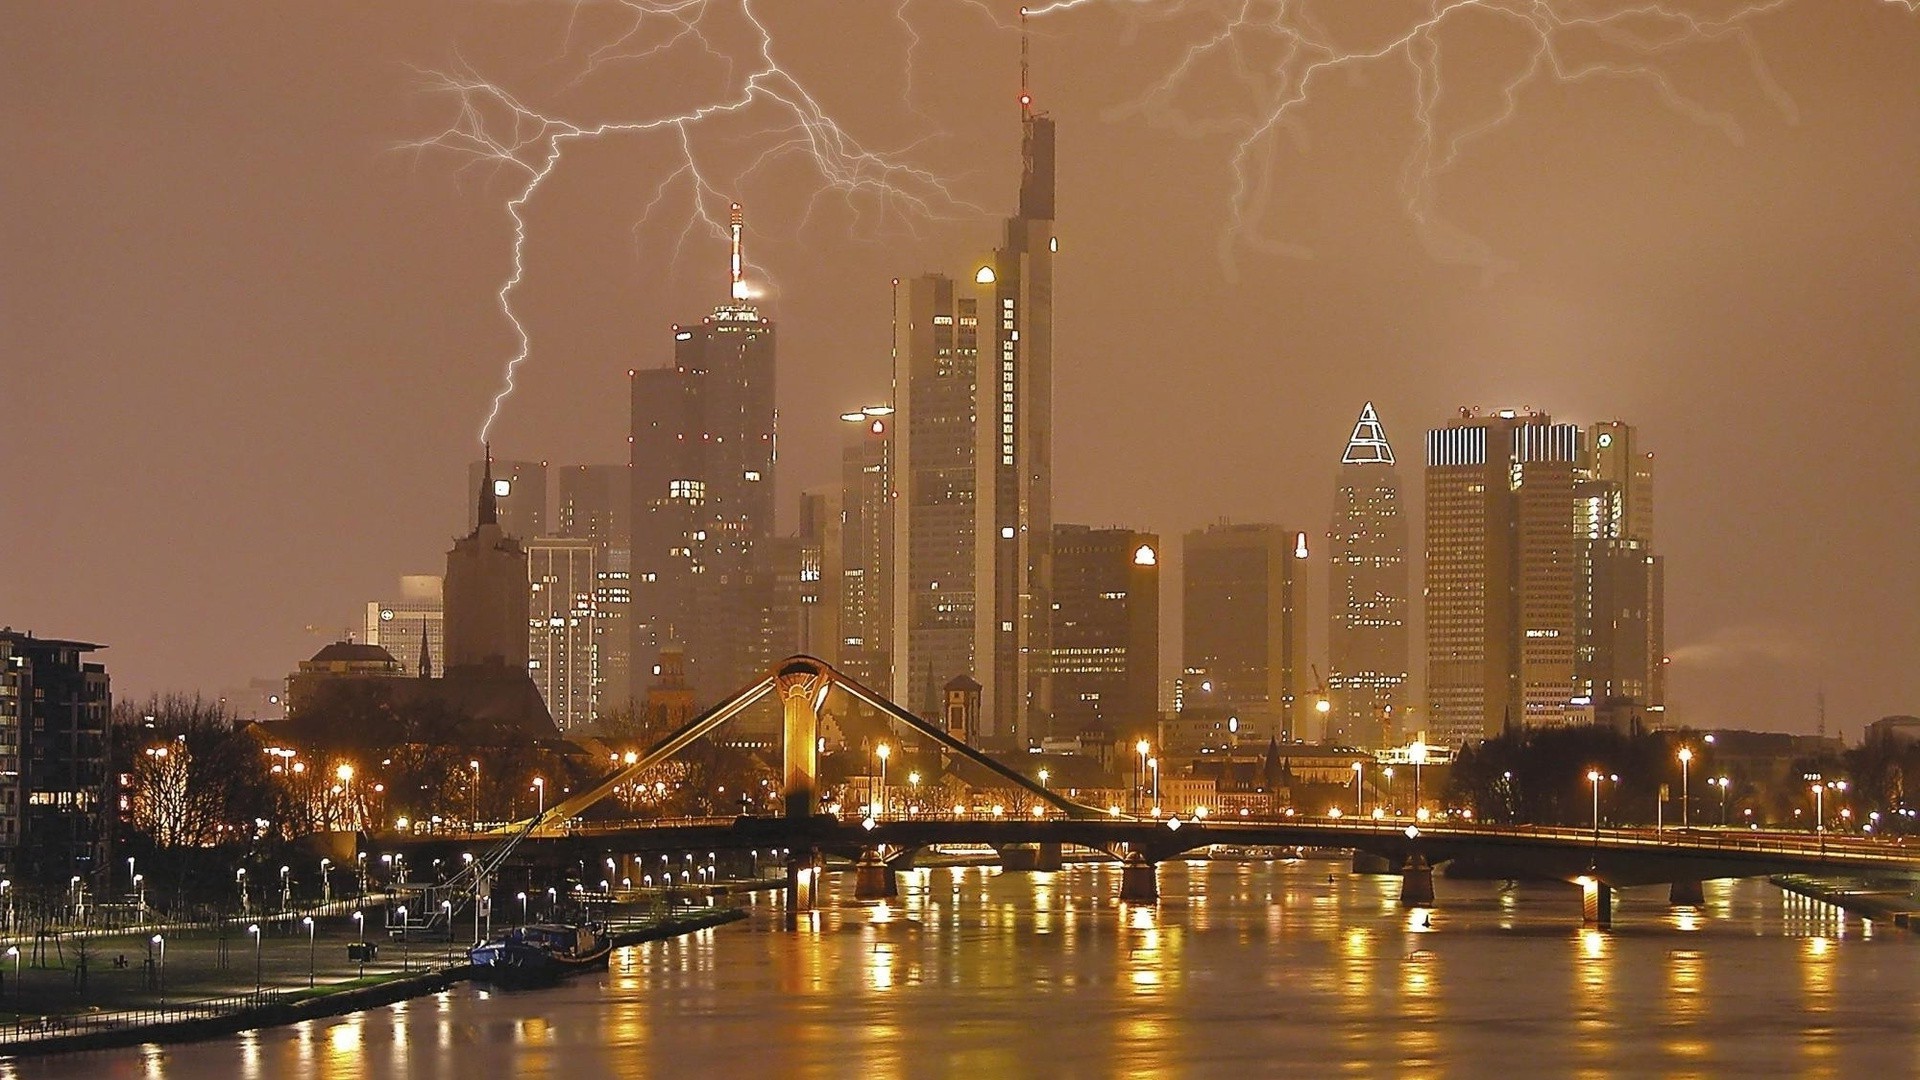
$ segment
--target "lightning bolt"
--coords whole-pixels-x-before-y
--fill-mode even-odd
[[[1529,86],[1613,79],[1643,85],[1669,109],[1736,142],[1743,136],[1734,117],[1683,90],[1672,69],[1681,55],[1726,42],[1741,51],[1751,78],[1789,124],[1797,118],[1794,103],[1769,72],[1752,34],[1752,24],[1796,0],[1420,0],[1399,5],[1303,0],[1049,0],[1023,11],[1037,25],[1066,20],[1081,8],[1118,10],[1137,33],[1158,23],[1204,23],[1172,64],[1113,116],[1137,114],[1197,137],[1229,135],[1232,181],[1219,257],[1231,276],[1237,247],[1308,258],[1312,250],[1260,228],[1279,198],[1275,177],[1283,135],[1305,140],[1304,116],[1334,74],[1403,73],[1410,84],[1408,110],[1414,132],[1399,178],[1399,195],[1423,243],[1435,259],[1498,270],[1503,263],[1485,242],[1448,221],[1440,210],[1439,183],[1473,143],[1512,121]],[[983,212],[955,195],[944,179],[907,161],[915,144],[882,152],[863,145],[826,111],[815,94],[777,60],[772,34],[750,0],[614,0],[622,22],[603,43],[588,49],[569,90],[617,69],[691,55],[718,68],[720,89],[698,104],[631,119],[585,121],[543,111],[465,65],[428,73],[434,89],[454,100],[453,118],[443,130],[403,146],[463,156],[465,164],[517,172],[523,180],[504,206],[512,225],[511,270],[495,296],[518,344],[479,435],[486,439],[533,344],[512,300],[526,273],[527,207],[573,145],[613,137],[668,136],[677,164],[659,181],[641,216],[644,224],[681,184],[689,189],[693,210],[674,248],[702,229],[722,238],[726,198],[765,166],[795,156],[808,164],[816,184],[798,224],[804,228],[821,199],[838,195],[861,221],[873,207],[882,225]],[[728,116],[749,122],[753,158],[721,184],[704,167],[699,129]],[[1448,108],[1463,65],[1503,72],[1491,101]],[[1199,116],[1185,104],[1219,73],[1247,96],[1221,112]],[[912,70],[922,38],[909,15],[917,0],[893,0],[891,14],[905,31],[906,106],[914,112]],[[1475,27],[1509,40],[1505,55],[1461,58],[1458,36]],[[985,0],[938,0],[976,10],[1002,33],[1017,28]],[[570,9],[562,55],[570,54],[585,0]],[[1371,21],[1366,30],[1330,28],[1323,14]],[[1919,13],[1920,0],[1876,0]]]
[[[449,153],[465,159],[461,169],[479,166],[519,173],[523,181],[504,207],[512,224],[511,269],[495,296],[517,344],[478,436],[485,443],[532,349],[532,336],[514,306],[514,293],[526,277],[527,207],[574,144],[616,137],[667,136],[679,162],[658,185],[645,213],[650,214],[677,181],[690,185],[693,213],[680,239],[703,225],[717,237],[725,235],[723,186],[737,190],[767,165],[795,155],[810,163],[817,184],[800,223],[803,228],[821,198],[838,194],[857,215],[877,207],[880,224],[980,213],[980,209],[958,197],[941,177],[907,162],[905,150],[876,151],[855,138],[825,110],[814,93],[778,61],[772,34],[751,0],[618,0],[627,24],[613,39],[591,51],[573,86],[613,66],[650,60],[693,48],[722,68],[722,89],[702,103],[641,118],[587,122],[544,111],[462,63],[451,70],[425,71],[433,90],[454,101],[452,120],[439,132],[401,144],[403,149]],[[710,178],[697,149],[697,130],[722,117],[736,117],[755,125],[744,139],[758,151],[722,185]],[[728,47],[727,32],[746,32],[745,47]],[[570,40],[579,11],[577,6],[566,30]]]
[[[1540,81],[1567,84],[1606,78],[1639,82],[1676,113],[1739,142],[1742,132],[1732,116],[1681,90],[1670,63],[1680,53],[1727,41],[1740,48],[1754,81],[1790,124],[1798,118],[1794,104],[1768,70],[1749,28],[1760,17],[1788,6],[1791,0],[1427,0],[1386,30],[1331,32],[1306,0],[1052,0],[1027,10],[1036,21],[1096,6],[1119,10],[1139,26],[1185,19],[1210,23],[1147,90],[1116,111],[1116,116],[1136,113],[1199,137],[1229,132],[1234,140],[1229,208],[1233,225],[1222,234],[1220,255],[1230,274],[1235,244],[1297,257],[1311,256],[1310,248],[1263,235],[1259,226],[1276,197],[1273,172],[1283,131],[1304,139],[1300,116],[1315,100],[1316,88],[1334,74],[1398,65],[1411,73],[1410,112],[1416,130],[1399,179],[1404,206],[1430,253],[1437,259],[1498,269],[1501,262],[1485,243],[1448,222],[1438,211],[1437,180],[1460,161],[1464,147],[1514,119],[1523,90]],[[1519,40],[1494,103],[1448,122],[1439,114],[1447,75],[1448,37],[1477,22],[1481,35],[1502,30]],[[1224,115],[1193,116],[1177,100],[1213,74],[1225,74],[1253,100]],[[1378,23],[1395,9],[1379,4],[1365,13]],[[1880,0],[1915,12],[1920,0]],[[1324,9],[1351,16],[1358,6]],[[1486,66],[1490,57],[1453,61]]]

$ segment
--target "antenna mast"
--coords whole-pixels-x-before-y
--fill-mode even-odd
[[[731,204],[730,217],[731,255],[731,272],[730,295],[734,301],[743,301],[748,299],[744,276],[742,241],[743,223],[743,210],[739,203],[735,202]]]

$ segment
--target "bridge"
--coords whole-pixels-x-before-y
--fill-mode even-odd
[[[464,869],[444,888],[477,892],[510,861],[555,867],[608,857],[699,850],[782,851],[790,923],[811,909],[825,855],[854,859],[857,895],[871,900],[894,895],[896,871],[911,865],[916,854],[937,845],[992,845],[1009,869],[1059,869],[1064,850],[1072,845],[1123,863],[1120,900],[1136,904],[1158,901],[1156,863],[1217,845],[1239,848],[1334,848],[1353,851],[1355,871],[1396,872],[1402,877],[1401,902],[1409,907],[1433,905],[1432,868],[1446,862],[1477,877],[1564,881],[1582,887],[1584,918],[1595,926],[1610,926],[1613,889],[1668,882],[1673,904],[1699,904],[1703,880],[1794,873],[1920,877],[1920,849],[1888,841],[1721,829],[1573,829],[1456,822],[1289,816],[1273,819],[1142,818],[1080,804],[1018,774],[816,659],[798,655],[667,736],[629,765],[534,817],[482,833],[447,833],[401,839],[387,849],[407,853],[416,866],[433,857]],[[1032,813],[883,815],[850,822],[820,812],[817,789],[819,712],[833,691],[844,692],[954,756],[971,761],[1032,798]],[[777,696],[783,711],[782,816],[674,821],[586,821],[581,815],[619,788],[768,696]]]

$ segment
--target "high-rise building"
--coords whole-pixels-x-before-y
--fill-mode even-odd
[[[529,659],[529,579],[527,555],[520,542],[502,529],[497,512],[498,489],[490,470],[485,467],[477,481],[476,524],[467,536],[457,540],[448,554],[444,588],[445,657],[448,670],[463,667],[493,667],[525,677]]]
[[[382,647],[413,674],[428,676],[446,667],[443,580],[439,575],[403,575],[399,582],[398,596],[392,599],[371,601],[367,604],[363,643]]]
[[[870,687],[883,688],[889,684],[893,617],[893,543],[894,527],[891,454],[893,407],[878,404],[843,414],[841,418],[849,427],[842,453],[840,558],[839,668]]]
[[[1016,215],[1006,220],[1002,245],[972,270],[970,288],[941,275],[924,275],[896,286],[894,324],[895,465],[897,477],[893,695],[926,716],[943,707],[942,688],[956,675],[969,675],[982,685],[979,731],[984,741],[1025,749],[1044,731],[1045,676],[1051,661],[1051,427],[1055,131],[1052,119],[1033,110],[1023,71],[1021,100],[1023,166]]]
[[[1152,730],[1158,717],[1159,619],[1159,536],[1126,529],[1093,529],[1087,526],[1060,524],[1054,527],[1052,662],[1049,709],[1054,737],[1071,737],[1089,729],[1111,737],[1131,731]]]
[[[13,879],[64,887],[75,875],[97,888],[107,887],[112,864],[111,847],[117,808],[110,785],[110,685],[103,665],[84,659],[103,645],[37,637],[8,628],[0,629],[0,870]]]
[[[594,697],[601,712],[632,705],[633,692],[631,652],[631,485],[629,465],[576,465],[557,468],[557,536],[593,542],[595,547],[594,626]]]
[[[541,536],[525,543],[529,585],[528,670],[556,725],[564,732],[591,724],[599,717],[595,591],[598,584],[598,546],[591,540]]]
[[[1341,460],[1328,550],[1329,622],[1327,690],[1329,706],[1325,736],[1328,741],[1375,749],[1398,744],[1398,720],[1405,715],[1409,660],[1407,522],[1400,494],[1395,455],[1370,401],[1363,408]]]
[[[742,222],[737,204],[732,219],[732,279],[729,299],[696,325],[674,327],[674,366],[632,373],[632,463],[631,663],[649,666],[670,636],[685,644],[687,678],[699,693],[719,697],[752,677],[760,620],[751,588],[754,547],[773,535],[775,470],[775,332],[750,299],[741,252]]]
[[[1237,733],[1242,739],[1276,737],[1284,741],[1304,741],[1309,737],[1299,708],[1304,691],[1303,637],[1296,618],[1300,580],[1308,553],[1305,533],[1273,524],[1221,524],[1185,534],[1183,549],[1183,683],[1180,711],[1216,714],[1237,722]]]
[[[1554,424],[1547,415],[1506,410],[1488,417],[1463,410],[1460,420],[1428,433],[1425,477],[1426,513],[1426,620],[1429,741],[1455,747],[1500,733],[1507,726],[1566,723],[1574,694],[1577,591],[1580,555],[1575,535],[1574,488],[1584,469],[1583,434],[1576,425]]]
[[[491,477],[497,522],[506,535],[521,540],[548,534],[548,510],[547,463],[522,460],[495,459],[469,463],[467,490],[472,491],[484,477]],[[470,507],[467,525],[470,530],[478,525],[477,507]]]
[[[1599,717],[1620,724],[1633,720],[1656,727],[1664,722],[1664,565],[1653,549],[1652,454],[1639,449],[1635,429],[1621,421],[1591,424],[1586,432],[1590,466],[1576,485],[1576,529],[1580,553],[1580,600],[1576,609],[1576,702],[1585,699]]]

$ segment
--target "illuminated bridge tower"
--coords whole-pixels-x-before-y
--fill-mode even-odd
[[[1328,740],[1355,746],[1380,749],[1398,742],[1397,721],[1404,715],[1409,652],[1407,543],[1408,527],[1400,495],[1395,456],[1371,402],[1363,408],[1342,458],[1329,537],[1329,603]]]
[[[967,674],[982,684],[981,737],[997,746],[1025,749],[1045,732],[1046,674],[1051,661],[1052,409],[1055,127],[1051,118],[1032,109],[1023,36],[1021,109],[1023,166],[1016,214],[1006,220],[1002,245],[970,272],[971,287],[939,274],[899,283],[894,323],[896,472],[897,480],[892,694],[922,716],[939,711],[939,688],[953,677]]]
[[[696,325],[674,327],[673,366],[631,373],[632,556],[629,570],[631,663],[646,671],[671,635],[685,643],[688,678],[701,694],[721,694],[753,677],[757,630],[764,601],[752,585],[754,552],[771,538],[774,524],[775,442],[775,331],[752,302],[742,260],[742,216],[736,203],[731,220],[730,296]]]

